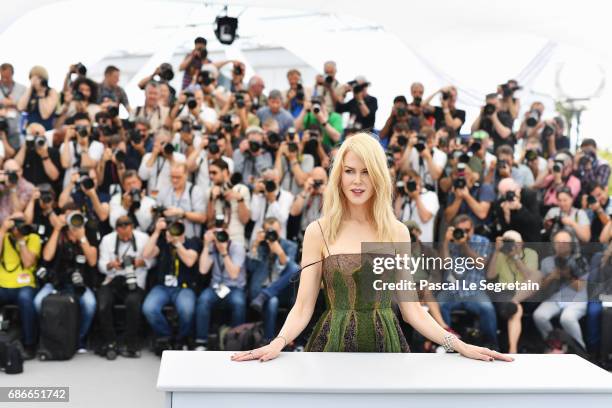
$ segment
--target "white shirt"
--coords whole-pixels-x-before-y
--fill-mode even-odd
[[[71,141],[68,144],[70,155],[70,159],[69,168],[65,172],[63,185],[64,189],[69,184],[72,174],[76,171],[79,169],[75,167],[77,163],[77,154],[82,152],[81,146],[76,142],[77,149],[75,154],[75,143]],[[88,150],[88,154],[89,158],[96,162],[96,165],[100,160],[104,152],[104,146],[100,141],[91,140]],[[64,148],[65,142],[63,142],[60,147],[60,155]]]
[[[202,150],[199,154],[196,160],[196,171],[189,176],[189,180],[204,190],[207,190],[210,186],[209,168],[208,170],[209,163],[207,150]],[[225,156],[221,156],[221,159],[225,161],[228,165],[228,170],[231,175],[234,169],[234,164],[232,159]]]
[[[294,199],[294,195],[285,190],[281,189],[277,199],[273,203],[266,206],[267,201],[264,194],[253,194],[251,201],[251,220],[253,220],[255,224],[250,239],[249,248],[251,247],[257,232],[257,231],[263,227],[263,222],[265,218],[274,217],[278,219],[281,225],[281,237],[286,238],[286,227],[290,209]]]
[[[228,229],[229,238],[233,241],[240,242],[241,244],[246,245],[244,234],[245,232],[245,225],[240,221],[238,213],[238,207],[239,203],[235,200],[230,200],[230,211]],[[250,208],[251,196],[248,187],[243,184],[238,184],[232,187],[232,191],[238,192],[244,200],[244,203],[249,210]],[[215,210],[214,214],[225,214],[224,211],[223,201],[217,199],[214,204]],[[204,195],[205,199],[209,202],[210,193],[211,189],[209,188]]]
[[[422,181],[422,185],[428,185],[437,186],[436,182],[431,176],[430,170],[426,161],[423,159],[421,165],[420,157],[418,152],[416,148],[412,148],[409,158],[410,163],[413,170],[417,172],[420,176]],[[432,153],[432,162],[436,165],[442,170],[445,166],[447,161],[447,155],[437,148],[433,146]]]
[[[420,240],[425,243],[433,243],[434,233],[434,224],[437,213],[440,207],[438,197],[435,192],[424,189],[420,193],[420,198],[425,208],[432,213],[432,217],[427,222],[423,222],[421,218],[415,201],[409,200],[406,198],[403,204],[400,220],[404,222],[411,220],[417,223],[421,231]]]
[[[180,208],[187,212],[197,212],[202,214],[206,213],[207,202],[204,197],[204,193],[202,189],[197,186],[187,182],[183,191],[180,197],[177,197],[176,193],[173,187],[161,190],[156,200],[158,205],[162,205],[168,208],[173,207]],[[186,219],[181,220],[185,226],[185,235],[187,238],[200,237],[201,229],[201,224],[195,223]]]
[[[151,224],[153,217],[151,210],[156,205],[156,201],[152,198],[146,195],[141,198],[141,204],[139,209],[134,214],[138,222],[138,229],[145,233]],[[123,207],[122,202],[122,193],[118,193],[113,195],[109,203],[110,207],[109,222],[112,228],[115,229],[116,222],[119,217],[128,214],[128,210]]]
[[[175,152],[179,152],[187,156],[186,152],[189,146],[181,140],[181,135],[177,132],[174,136],[172,140],[172,144],[175,148]],[[198,132],[194,132],[193,137],[192,146],[200,146],[202,142],[202,137]]]
[[[135,229],[133,232],[134,241],[120,242],[116,252],[117,233],[113,232],[104,236],[99,246],[99,251],[98,270],[107,277],[102,284],[106,285],[116,276],[121,275],[125,275],[125,269],[119,269],[107,270],[107,264],[119,258],[121,260],[124,255],[135,257],[133,259],[143,258],[142,254],[145,246],[149,238],[149,235]],[[154,259],[144,259],[146,265],[135,269],[137,284],[140,288],[144,289],[145,285],[147,270],[154,265]]]
[[[205,105],[200,105],[200,112],[199,117],[206,125],[211,126],[216,125],[218,121],[218,115],[215,109],[209,107]],[[194,118],[194,116],[189,112],[188,107],[184,107],[179,116],[180,117],[189,117]]]
[[[171,188],[170,171],[171,166],[163,156],[159,155],[151,167],[146,166],[152,153],[146,153],[143,157],[138,172],[139,177],[144,181],[148,181],[147,186],[148,195],[154,195],[150,192],[155,191],[159,192],[166,189]],[[176,162],[185,162],[186,160],[184,155],[175,151],[173,154],[173,160]]]

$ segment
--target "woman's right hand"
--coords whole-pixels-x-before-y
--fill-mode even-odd
[[[262,362],[274,359],[279,355],[282,349],[285,346],[284,341],[282,338],[277,337],[271,341],[268,345],[255,349],[247,351],[236,353],[231,356],[231,361],[247,361],[259,359],[261,363]]]

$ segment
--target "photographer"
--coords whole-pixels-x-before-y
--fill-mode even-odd
[[[574,160],[574,168],[575,172],[579,177],[581,181],[582,193],[587,193],[586,189],[595,184],[603,185],[607,186],[609,181],[611,171],[609,162],[608,164],[606,160],[603,160],[597,156],[597,145],[594,139],[587,139],[589,138],[583,140],[580,146],[580,150],[576,154]]]
[[[290,69],[287,73],[287,78],[289,85],[289,89],[283,93],[283,101],[284,99],[283,107],[288,111],[289,111],[294,118],[299,116],[302,110],[305,108],[304,103],[306,100],[310,100],[311,96],[310,90],[304,87],[302,84],[300,71],[296,69]]]
[[[203,135],[200,144],[195,145],[186,162],[187,168],[190,174],[190,180],[193,184],[197,185],[205,191],[210,187],[210,178],[208,164],[215,160],[219,159],[225,161],[228,167],[232,166],[230,171],[233,170],[233,163],[232,159],[223,155],[222,149],[226,142],[224,138],[220,138],[217,134]]]
[[[22,177],[23,173],[18,163],[11,159],[4,162],[2,171],[0,171],[0,223],[10,217],[13,213],[23,211],[26,205],[31,198],[34,191],[34,186]]]
[[[291,113],[282,107],[282,95],[280,91],[276,90],[271,90],[268,96],[267,105],[268,106],[259,108],[256,114],[262,124],[271,118],[275,119],[279,125],[279,134],[284,135],[290,126],[294,126],[294,118]]]
[[[248,128],[246,132],[246,138],[241,141],[238,149],[234,151],[233,158],[235,172],[241,173],[243,178],[247,185],[252,186],[255,179],[260,177],[262,170],[273,167],[273,159],[270,153],[263,150],[263,143],[264,131],[259,127],[254,126]]]
[[[27,123],[39,123],[47,130],[52,130],[55,119],[55,112],[59,99],[58,93],[48,85],[48,73],[46,69],[41,66],[34,66],[29,72],[30,85],[18,100],[17,105],[17,110],[28,113]]]
[[[441,249],[442,258],[459,258],[470,259],[474,262],[470,268],[467,261],[464,268],[445,271],[444,282],[464,281],[466,286],[474,283],[478,286],[481,280],[485,280],[485,270],[477,267],[476,258],[482,258],[486,266],[491,251],[489,240],[485,237],[474,233],[474,223],[470,217],[464,214],[456,217],[452,220],[452,224],[445,233]],[[440,292],[437,297],[445,321],[450,327],[451,323],[451,312],[456,309],[466,310],[479,316],[480,327],[483,337],[483,341],[494,348],[498,348],[497,333],[497,319],[495,309],[488,295],[480,289],[475,290],[463,289],[464,285],[456,290],[445,290]]]
[[[453,86],[449,86],[440,89],[423,101],[424,108],[429,111],[433,111],[435,131],[445,126],[447,126],[455,130],[459,135],[462,126],[465,122],[465,111],[456,109],[457,93],[457,89]],[[437,94],[441,94],[440,107],[432,107],[430,104],[433,99]]]
[[[539,136],[539,134],[545,126],[544,122],[542,119],[544,113],[545,107],[542,102],[537,101],[532,103],[528,111],[525,112],[523,121],[521,123],[517,135],[517,140],[524,139],[535,136]],[[545,141],[549,135],[542,135]]]
[[[58,202],[58,207],[63,207],[72,201],[86,216],[94,229],[100,231],[100,235],[103,235],[109,227],[104,228],[104,223],[108,220],[110,212],[109,199],[108,195],[97,192],[97,176],[95,171],[83,169],[76,173],[72,174],[70,181],[59,197]]]
[[[495,250],[491,256],[486,274],[486,279],[501,283],[510,283],[532,281],[538,283],[541,279],[538,269],[538,253],[533,249],[525,247],[520,232],[509,230],[495,240]],[[522,321],[523,309],[521,303],[532,295],[534,291],[505,291],[498,294],[499,298],[495,304],[499,314],[507,323],[507,331],[509,348],[508,352],[512,354],[518,353],[518,344],[522,329]]]
[[[7,149],[7,145],[13,150],[18,150],[20,143],[20,131],[19,127],[20,117],[20,113],[17,107],[18,102],[26,90],[25,86],[14,81],[13,77],[14,73],[14,67],[9,63],[4,63],[0,65],[0,92],[3,94],[0,97],[0,106],[4,109],[4,113],[3,117],[6,121],[6,129],[0,128],[0,138],[5,150],[11,152]]]
[[[145,154],[152,151],[154,143],[154,139],[151,135],[150,128],[148,121],[142,117],[134,121],[131,129],[128,130],[126,134],[126,169],[138,170],[142,162],[142,159]]]
[[[588,263],[580,254],[576,239],[567,230],[561,229],[552,236],[554,254],[542,260],[541,271],[544,277],[541,289],[552,288],[556,291],[536,308],[533,315],[534,321],[544,340],[548,340],[549,334],[553,331],[552,318],[559,315],[559,319],[562,327],[579,345],[585,348],[581,327],[579,321],[586,313],[587,307],[587,295]]]
[[[570,150],[570,141],[569,137],[564,135],[565,122],[562,116],[557,116],[552,119],[546,120],[539,135],[542,142],[544,152],[546,152],[547,157],[554,157],[556,153],[562,150]]]
[[[447,160],[447,155],[434,146],[435,138],[435,131],[430,127],[424,127],[418,135],[414,134],[408,139],[408,143],[403,155],[404,160],[403,171],[405,172],[411,169],[418,173],[422,180],[424,187],[432,191],[437,191],[437,181],[441,176]]]
[[[129,112],[131,111],[127,95],[124,89],[119,85],[120,77],[120,71],[117,67],[110,65],[105,68],[103,81],[100,84],[98,91],[98,103],[102,104],[105,102],[111,101],[119,106],[119,104],[123,105],[125,109]]]
[[[313,91],[313,96],[319,96],[323,102],[328,112],[334,112],[336,103],[341,100],[341,96],[343,91],[343,87],[336,78],[337,70],[336,63],[333,61],[326,61],[323,66],[323,75],[316,75],[315,84]]]
[[[196,127],[200,127],[193,123],[191,117],[182,117],[174,121],[173,126],[174,135],[171,142],[178,152],[182,154],[187,158],[195,150],[195,146],[202,145],[202,140],[201,131]]]
[[[239,91],[238,92],[231,94],[223,108],[219,113],[222,118],[225,115],[235,116],[239,118],[241,134],[250,126],[259,126],[259,119],[252,111],[252,97],[247,91]]]
[[[364,76],[357,76],[354,80],[344,85],[342,98],[336,102],[335,111],[340,114],[348,112],[350,115],[348,128],[357,125],[363,130],[373,129],[375,125],[375,117],[378,107],[376,98],[368,94],[368,88],[370,84]],[[347,102],[343,102],[348,92],[352,92],[353,98]]]
[[[590,222],[591,237],[590,242],[605,242],[600,240],[600,238],[605,227],[610,223],[612,215],[612,201],[610,198],[608,191],[608,185],[594,184],[587,194],[583,196],[582,207],[585,210]]]
[[[25,224],[37,226],[36,231],[44,245],[47,242],[53,230],[53,225],[57,216],[55,212],[56,194],[50,184],[40,184],[34,190],[30,200],[28,202],[24,211]]]
[[[201,89],[195,89],[193,92],[189,91],[182,91],[178,96],[176,103],[171,109],[169,114],[171,121],[176,122],[176,118],[180,118],[181,121],[189,121],[194,129],[198,129],[202,133],[214,133],[219,128],[219,117],[223,116],[223,110],[218,114],[214,107],[209,106],[207,102],[204,94]]]
[[[104,152],[104,145],[98,141],[92,139],[91,121],[89,117],[86,113],[77,113],[70,120],[71,124],[65,126],[65,135],[64,140],[60,147],[60,159],[62,167],[65,170],[64,175],[63,187],[65,188],[69,183],[73,174],[81,167],[88,168],[96,168]]]
[[[304,190],[300,193],[296,195],[290,210],[290,217],[300,217],[300,227],[298,237],[302,239],[307,226],[314,221],[320,218],[322,213],[323,195],[327,186],[328,179],[327,172],[321,167],[315,167],[310,173],[304,184]]]
[[[142,183],[136,171],[132,170],[127,170],[123,175],[121,182],[122,191],[114,194],[111,198],[109,203],[110,207],[109,224],[114,230],[118,218],[125,215],[129,215],[134,222],[137,229],[143,232],[147,232],[151,225],[153,216],[152,211],[156,204],[155,200],[146,194],[142,187]]]
[[[288,217],[294,197],[291,193],[281,188],[279,184],[279,177],[278,172],[274,169],[269,169],[263,174],[263,178],[257,180],[254,187],[251,203],[251,219],[254,223],[254,227],[249,240],[250,245],[254,241],[257,231],[263,227],[263,223],[266,218],[275,217],[281,225],[281,237],[285,238]]]
[[[380,138],[383,140],[389,138],[393,130],[399,125],[412,130],[419,131],[421,127],[420,124],[420,117],[418,116],[414,117],[408,107],[407,99],[402,95],[394,97],[392,110],[389,116],[380,132]]]
[[[192,334],[194,321],[196,297],[195,293],[198,274],[196,265],[201,248],[200,240],[196,238],[186,238],[184,224],[177,222],[167,225],[165,218],[159,218],[152,234],[144,248],[143,258],[152,260],[157,259],[156,278],[155,286],[151,290],[146,297],[143,304],[143,313],[156,335],[155,348],[157,353],[161,353],[165,349],[170,349],[173,342],[175,349],[182,350],[188,339]],[[168,322],[162,311],[163,307],[172,302],[178,314],[179,324],[179,330],[176,339],[171,339],[172,331]]]
[[[567,187],[571,193],[572,201],[578,197],[581,190],[581,181],[577,177],[573,175],[573,156],[567,151],[557,152],[553,159],[549,160],[548,171],[548,175],[543,178],[540,182],[534,184],[534,188],[538,188],[542,189],[544,193],[543,200],[543,205],[546,210],[553,206],[558,205],[557,192],[561,187]]]
[[[343,129],[342,116],[334,111],[328,112],[325,106],[318,97],[314,97],[310,100],[304,100],[304,107],[295,120],[295,129],[298,133],[304,129],[310,129],[313,125],[319,127],[323,130],[323,135],[322,142],[324,146],[331,147],[340,141]]]
[[[494,217],[495,235],[511,230],[517,231],[527,243],[541,242],[541,232],[542,220],[539,214],[539,202],[535,191],[521,187],[514,178],[505,178],[499,181],[498,187],[499,199],[495,202],[493,210]]]
[[[580,241],[585,243],[590,241],[591,237],[590,222],[588,216],[584,210],[573,207],[573,198],[571,191],[568,187],[560,187],[557,191],[556,196],[558,205],[549,209],[544,218],[544,227],[553,236],[560,229],[567,229],[572,231]]]
[[[194,41],[194,49],[188,54],[184,58],[179,67],[179,71],[184,71],[181,89],[187,88],[193,81],[193,77],[198,75],[203,65],[209,63],[207,47],[207,40],[202,37],[197,37]]]
[[[26,131],[25,143],[22,144],[15,156],[15,160],[23,169],[23,175],[26,180],[36,185],[44,183],[49,183],[55,186],[59,191],[60,172],[61,166],[60,155],[57,148],[49,146],[44,129],[41,124],[30,124]]]
[[[160,97],[159,85],[154,82],[149,82],[145,88],[145,100],[143,106],[139,106],[135,109],[133,119],[142,118],[146,119],[150,126],[152,134],[156,134],[161,128],[171,129],[172,125],[172,119],[169,114],[170,110],[167,106],[162,106],[159,101]]]
[[[216,159],[209,164],[209,170],[211,187],[205,191],[204,196],[207,200],[207,211],[208,229],[213,228],[217,221],[216,216],[220,214],[223,215],[224,226],[226,224],[230,239],[234,242],[245,244],[245,225],[250,221],[250,204],[251,198],[249,190],[247,186],[241,183],[232,183],[227,162],[221,159]]]
[[[434,221],[440,207],[437,194],[423,187],[421,183],[421,177],[413,170],[409,170],[396,185],[397,191],[394,207],[396,216],[401,222],[414,221],[421,231],[421,241],[430,244],[434,242]]]
[[[219,303],[230,308],[231,312],[231,326],[235,327],[245,322],[246,318],[246,297],[245,290],[247,279],[245,260],[246,260],[245,246],[238,242],[231,241],[225,228],[217,227],[206,232],[204,236],[204,246],[199,261],[199,270],[201,274],[206,275],[212,271],[211,284],[198,297],[196,305],[196,335],[195,350],[206,350],[212,309]]]
[[[122,354],[127,357],[139,357],[138,330],[141,319],[141,307],[144,296],[145,283],[147,271],[152,265],[154,261],[143,258],[143,251],[149,238],[147,234],[133,229],[133,222],[129,216],[123,216],[117,219],[116,231],[104,236],[99,247],[98,271],[106,276],[97,293],[98,313],[104,347],[103,352],[108,359],[115,359],[117,352],[117,339],[114,327],[113,312],[113,306],[116,301],[123,301],[126,307],[126,349]]]
[[[30,226],[26,224],[22,212],[15,212],[11,217],[4,220],[0,226],[0,304],[17,304],[19,310],[23,343],[25,350],[25,359],[31,359],[35,357],[36,334],[36,315],[33,302],[36,284],[34,272],[36,268],[41,249],[40,237],[32,231]]]
[[[514,152],[511,146],[505,144],[500,146],[496,150],[497,159],[495,167],[496,167],[495,175],[493,183],[496,184],[500,180],[504,178],[511,177],[519,183],[521,187],[531,187],[535,184],[533,175],[529,168],[524,163],[515,163],[514,156]]]
[[[125,164],[127,157],[125,143],[121,141],[119,135],[114,135],[105,137],[105,148],[101,159],[98,163],[96,170],[98,185],[98,193],[109,197],[115,194],[120,188],[120,182],[126,170]]]
[[[62,293],[69,293],[77,296],[80,308],[80,318],[78,352],[85,353],[87,349],[85,340],[96,312],[96,301],[94,293],[90,288],[94,285],[94,275],[97,258],[97,247],[93,244],[95,240],[95,235],[85,229],[85,217],[78,210],[74,211],[67,207],[62,215],[52,217],[53,230],[43,250],[43,259],[48,267],[48,271],[40,270],[36,273],[41,281],[47,281],[34,298],[34,304],[37,312],[40,316],[43,299],[50,294],[58,291]]]
[[[290,287],[291,280],[299,274],[300,269],[295,260],[297,252],[297,244],[280,237],[281,224],[274,218],[267,218],[263,224],[263,229],[257,231],[256,237],[251,248],[250,255],[247,261],[247,269],[250,277],[249,288],[250,306],[264,316],[264,336],[268,342],[275,336],[279,303],[283,300],[290,301],[289,294],[284,291]]]
[[[169,106],[176,95],[176,90],[169,85],[174,77],[173,67],[170,63],[165,62],[160,64],[151,75],[144,76],[138,83],[138,87],[142,90],[145,90],[147,84],[151,82],[155,82],[159,84],[160,88],[160,104],[164,106]]]
[[[514,96],[515,92],[522,89],[518,84],[517,80],[511,79],[505,83],[498,86],[497,91],[501,98],[499,101],[499,105],[500,111],[508,112],[510,115],[513,121],[517,118],[520,110],[520,100]]]
[[[449,193],[447,199],[447,205],[444,211],[444,215],[447,222],[449,222],[459,214],[465,214],[470,217],[475,227],[486,229],[490,221],[490,208],[496,197],[493,187],[488,184],[480,184],[478,181],[478,174],[473,172],[471,168],[463,163],[458,163],[451,175],[452,183],[452,189]]]
[[[55,122],[54,129],[60,129],[64,124],[66,119],[73,116],[77,113],[85,113],[89,115],[91,121],[93,122],[97,113],[101,110],[100,105],[97,104],[97,97],[98,85],[90,79],[83,77],[79,77],[69,86],[65,87],[62,94],[63,98],[63,104],[60,111],[59,116]],[[73,72],[68,72],[69,77]]]
[[[540,185],[545,176],[548,174],[548,161],[543,156],[542,149],[542,145],[538,137],[531,137],[525,140],[523,152],[522,151],[520,162],[522,162],[531,170],[534,180],[534,185]]]
[[[171,185],[169,188],[162,190],[156,198],[158,208],[164,208],[163,214],[166,219],[171,218],[175,218],[182,219],[185,225],[186,230],[185,234],[188,238],[201,237],[202,231],[202,226],[206,221],[206,203],[203,190],[199,187],[187,181],[187,169],[185,163],[178,163],[172,165],[170,173]]]
[[[249,112],[256,112],[260,108],[267,105],[267,98],[263,91],[265,88],[265,84],[262,78],[257,75],[253,75],[248,82],[247,91],[252,101],[252,106]]]
[[[276,171],[282,175],[280,182],[281,187],[295,195],[299,194],[302,190],[309,173],[314,168],[314,158],[309,154],[302,154],[300,151],[299,137],[294,128],[290,128],[286,136],[286,139],[280,143],[280,147],[276,153],[275,166]]]
[[[493,141],[496,152],[501,145],[510,145],[512,148],[516,142],[512,134],[513,118],[510,112],[501,109],[501,102],[496,94],[487,94],[485,100],[485,104],[481,109],[479,114],[473,123],[471,129],[472,132],[479,130],[484,130],[489,134]]]
[[[169,134],[165,132],[160,132],[155,137],[151,153],[146,153],[142,159],[141,164],[138,170],[138,174],[141,179],[147,182],[147,190],[149,195],[155,198],[161,191],[167,189],[171,186],[170,171],[172,165],[186,162],[185,156],[179,152],[175,151],[175,147],[171,144],[171,140]]]

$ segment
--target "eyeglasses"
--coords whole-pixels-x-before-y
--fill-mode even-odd
[[[122,228],[133,225],[132,224],[132,222],[126,221],[122,222],[117,222],[116,225],[117,228]]]

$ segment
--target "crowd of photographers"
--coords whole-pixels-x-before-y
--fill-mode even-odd
[[[294,69],[287,73],[288,89],[266,91],[262,77],[245,78],[245,65],[239,61],[209,61],[204,38],[198,38],[178,68],[182,75],[181,89],[172,88],[173,66],[164,63],[139,83],[145,95],[143,106],[132,107],[120,83],[120,69],[109,65],[100,84],[91,80],[82,64],[71,65],[60,91],[49,87],[47,71],[39,65],[31,69],[27,86],[14,82],[11,64],[0,65],[0,225],[0,303],[18,304],[26,356],[35,356],[42,299],[54,292],[75,294],[80,304],[79,352],[91,347],[90,328],[97,326],[100,355],[137,357],[141,346],[140,327],[145,320],[153,331],[156,351],[170,348],[206,350],[214,314],[220,305],[227,310],[224,323],[234,327],[259,314],[268,340],[276,334],[279,308],[290,306],[294,296],[304,229],[321,215],[322,195],[327,187],[327,171],[340,143],[356,131],[371,131],[386,151],[389,169],[396,187],[393,204],[397,217],[408,225],[414,243],[426,253],[487,258],[487,270],[468,269],[460,276],[452,271],[419,271],[417,276],[438,281],[466,280],[525,281],[540,276],[543,283],[562,281],[557,291],[530,311],[543,340],[553,349],[551,318],[559,315],[562,328],[582,347],[597,352],[600,339],[601,303],[587,300],[585,280],[609,265],[612,205],[608,193],[609,165],[597,155],[596,142],[585,138],[576,154],[571,153],[563,119],[546,114],[543,104],[535,102],[522,114],[516,81],[508,81],[486,97],[476,121],[467,125],[465,112],[456,106],[458,90],[451,85],[426,95],[423,84],[413,83],[409,96],[397,96],[382,129],[374,129],[378,100],[368,93],[370,83],[361,76],[347,83],[339,82],[334,61],[326,62],[312,84]],[[525,304],[518,294],[496,303],[483,291],[477,294],[458,292],[425,293],[423,303],[446,330],[461,332],[450,312],[460,308],[479,315],[482,342],[499,348],[498,319],[507,321],[507,350],[517,353]],[[114,309],[115,304],[125,304],[125,344],[119,345]],[[528,243],[554,242],[554,253],[543,259]],[[178,329],[172,327],[163,309],[171,303],[178,317]],[[593,243],[591,254],[579,254],[579,243]],[[232,64],[230,77],[221,74],[221,67]],[[118,118],[121,105],[130,114],[126,120]]]

